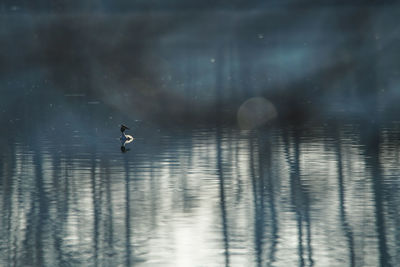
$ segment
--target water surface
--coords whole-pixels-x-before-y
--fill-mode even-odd
[[[95,142],[84,142],[85,137],[78,132],[65,143],[48,133],[34,138],[28,142],[16,138],[14,142],[7,144],[0,157],[1,179],[0,264],[6,266],[369,266],[396,266],[399,262],[399,179],[399,147],[400,125],[397,121],[366,128],[362,123],[337,123],[333,122],[305,127],[271,127],[250,131],[241,131],[234,128],[196,128],[191,130],[159,131],[151,138],[143,134],[126,147],[130,150],[122,154],[117,136],[98,136]]]

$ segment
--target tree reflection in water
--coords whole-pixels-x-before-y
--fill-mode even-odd
[[[160,137],[156,144],[136,145],[130,153],[120,154],[112,142],[95,147],[60,145],[49,137],[33,139],[30,146],[15,142],[1,154],[1,259],[1,265],[34,266],[92,265],[157,266],[188,264],[208,265],[214,263],[226,266],[313,266],[324,266],[329,262],[358,266],[368,262],[376,266],[396,265],[398,257],[398,241],[391,236],[397,234],[398,213],[394,212],[399,204],[397,180],[389,179],[388,173],[398,172],[397,156],[397,144],[389,134],[399,136],[399,127],[391,126],[382,132],[383,126],[376,125],[369,131],[334,123],[326,128],[278,128],[244,131],[222,128],[213,130],[201,129]],[[183,262],[181,253],[188,253]],[[199,262],[190,262],[190,257]]]

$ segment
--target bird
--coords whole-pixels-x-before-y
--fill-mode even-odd
[[[128,135],[124,133],[125,130],[129,130],[130,129],[126,126],[122,124],[121,125],[121,129],[120,127],[121,135],[120,139],[121,143],[121,151],[124,153],[130,150],[128,149],[126,149],[125,145],[130,143],[135,139],[130,135]]]
[[[121,129],[120,127],[121,135],[120,139],[123,144],[124,145],[133,141],[134,139],[131,135],[125,134],[124,130],[128,130],[130,129],[126,126],[122,124],[121,125]]]

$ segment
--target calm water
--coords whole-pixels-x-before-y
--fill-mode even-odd
[[[397,266],[400,261],[399,225],[400,185],[399,148],[400,122],[393,122],[383,125],[352,123],[327,123],[298,128],[292,127],[266,128],[255,131],[242,131],[230,128],[201,128],[171,132],[159,131],[152,136],[145,134],[139,135],[126,153],[120,151],[117,127],[114,135],[97,136],[94,142],[85,142],[87,137],[77,131],[67,140],[61,140],[49,132],[26,140],[16,137],[14,142],[5,145],[0,158],[0,204],[2,208],[0,224],[0,266]]]

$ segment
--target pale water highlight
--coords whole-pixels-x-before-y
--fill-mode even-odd
[[[289,127],[242,131],[229,128],[199,128],[189,131],[161,132],[153,141],[141,136],[130,145],[130,152],[120,153],[118,139],[105,137],[96,139],[97,143],[85,144],[77,136],[68,145],[48,136],[34,139],[29,144],[15,140],[0,157],[1,176],[0,201],[2,212],[0,223],[0,265],[27,266],[388,266],[399,263],[398,223],[399,187],[398,141],[392,138],[400,135],[398,122],[376,129],[379,138],[365,142],[366,133],[360,130],[361,124],[328,124],[301,129]]]

